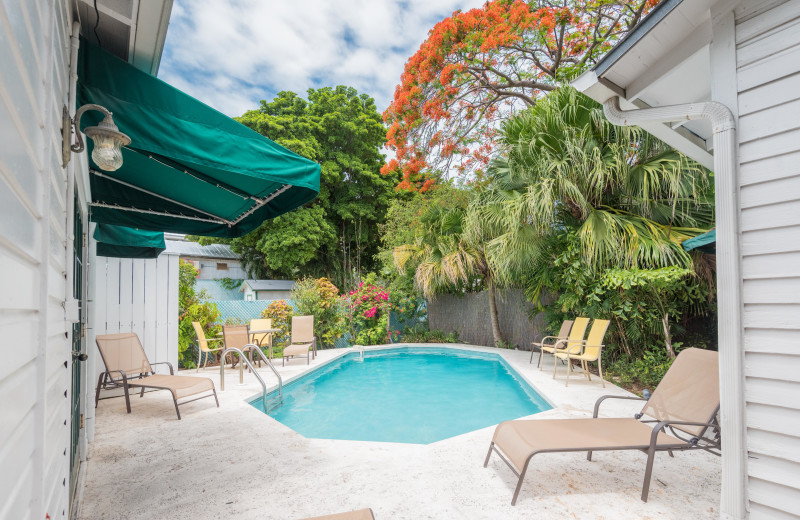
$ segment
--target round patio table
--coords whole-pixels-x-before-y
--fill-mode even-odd
[[[267,334],[273,334],[281,331],[278,328],[260,329],[251,330],[248,328],[249,333],[252,338],[252,335],[262,335],[261,340],[254,340],[256,345],[260,348],[262,347],[261,342],[265,339]],[[272,349],[270,344],[270,348],[268,356],[272,360]],[[258,361],[260,362],[260,358]]]

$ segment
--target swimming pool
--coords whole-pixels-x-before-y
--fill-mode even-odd
[[[350,353],[283,386],[283,404],[268,413],[272,417],[306,437],[319,438],[426,444],[509,420],[548,410],[552,407],[537,393],[497,354],[450,348],[403,347],[364,352],[363,362],[359,353]],[[263,412],[261,398],[250,403]]]

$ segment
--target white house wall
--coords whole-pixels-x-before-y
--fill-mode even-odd
[[[66,518],[69,513],[69,480],[71,344],[63,306],[66,291],[65,272],[66,233],[66,171],[61,166],[61,107],[67,103],[70,17],[67,1],[38,0],[0,2],[0,221],[0,326],[3,338],[3,361],[0,365],[0,395],[2,399],[2,419],[0,423],[0,518],[21,519]]]
[[[92,267],[92,274],[90,278],[89,324],[87,330],[87,349],[89,356],[90,389],[93,397],[99,376],[105,369],[95,342],[96,335],[136,332],[151,363],[169,362],[178,370],[178,298],[179,256],[171,254],[162,254],[156,259],[125,259],[101,257],[96,257],[94,241],[90,245],[90,260]],[[94,433],[94,409],[87,410],[87,432],[91,441]],[[119,391],[102,391],[101,398],[117,395],[121,395]],[[160,366],[158,372],[169,373],[165,366]]]
[[[736,9],[736,47],[739,131],[742,274],[743,281],[746,415],[748,455],[748,489],[751,519],[793,517],[800,514],[800,0],[785,2],[748,2]]]

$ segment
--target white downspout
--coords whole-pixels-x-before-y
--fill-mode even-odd
[[[66,232],[66,246],[65,259],[66,281],[65,318],[68,324],[75,323],[77,319],[77,307],[78,303],[75,299],[73,290],[74,282],[74,235],[75,159],[73,156],[67,165],[66,216],[67,227]],[[69,65],[69,80],[68,105],[67,109],[71,119],[74,115],[77,95],[77,65],[79,44],[80,22],[74,21],[72,27],[70,60]]]
[[[742,299],[738,219],[738,166],[734,117],[726,106],[717,102],[708,102],[622,111],[617,96],[605,101],[603,106],[606,117],[613,124],[625,126],[656,122],[662,123],[701,119],[709,119],[713,127],[713,137],[716,207],[718,290],[718,332],[721,405],[720,422],[722,437],[722,480],[721,511],[723,518],[742,519],[746,517],[746,462],[747,458],[746,429],[744,418],[744,395]]]

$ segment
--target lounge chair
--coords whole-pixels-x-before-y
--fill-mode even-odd
[[[641,450],[648,454],[641,497],[642,501],[647,501],[655,453],[702,449],[720,456],[720,429],[716,419],[720,401],[719,388],[718,354],[714,351],[690,348],[681,352],[649,399],[623,396],[602,396],[595,403],[593,418],[577,419],[516,420],[500,423],[496,429],[484,464],[485,468],[494,450],[519,478],[511,502],[515,504],[532,457],[541,453],[585,451],[590,462],[593,451],[616,450]],[[599,405],[605,400],[613,398],[646,401],[643,409],[632,418],[598,418]],[[645,423],[656,423],[653,428]]]
[[[602,360],[601,356],[604,337],[610,323],[610,320],[605,320],[595,319],[586,340],[579,344],[554,353],[556,359],[566,360],[567,364],[567,377],[565,386],[568,386],[569,381],[569,377],[572,372],[572,360],[580,360],[582,365],[584,375],[591,381],[591,377],[588,368],[588,362],[598,362],[598,367],[599,375],[603,388],[605,387],[602,371]],[[554,368],[553,377],[555,380],[556,375],[556,371],[558,363],[554,361]]]
[[[250,333],[250,343],[256,344],[260,347],[268,346],[268,358],[272,360],[272,347],[273,337],[272,333],[257,333],[259,334]],[[249,331],[272,329],[272,319],[250,319]],[[257,361],[260,367],[261,359],[259,355]]]
[[[201,325],[199,322],[192,322],[198,341],[198,360],[196,372],[199,372],[200,367],[203,355],[205,352],[205,360],[203,363],[203,367],[205,370],[208,359],[213,353],[218,352],[224,349],[224,346],[216,347],[209,347],[209,343],[215,341],[221,341],[223,338],[206,338],[205,334]]]
[[[327,515],[320,516],[304,519],[307,520],[375,520],[372,510],[368,508],[350,512]]]
[[[542,358],[544,351],[553,355],[556,351],[579,346],[583,340],[590,318],[579,317],[574,320],[567,341],[550,346],[542,346],[540,349],[540,356],[538,365],[541,371],[542,365]],[[557,359],[554,359],[554,363],[556,363]]]
[[[565,320],[562,324],[557,336],[547,336],[543,338],[538,342],[532,342],[533,347],[539,347],[539,352],[540,354],[538,364],[537,366],[541,366],[542,351],[545,347],[549,349],[563,348],[568,338],[573,322],[572,320]],[[529,365],[532,361],[535,350],[532,347]]]
[[[291,344],[284,348],[282,362],[285,367],[286,357],[306,357],[310,365],[311,353],[313,351],[314,358],[316,354],[316,339],[314,335],[314,315],[308,316],[292,316]]]
[[[218,408],[219,405],[213,381],[207,378],[175,376],[173,367],[170,362],[150,363],[143,349],[138,337],[135,333],[120,333],[122,334],[100,335],[96,337],[96,343],[106,368],[98,380],[95,406],[97,406],[101,389],[123,388],[126,403],[127,413],[131,413],[129,387],[141,388],[140,398],[146,388],[169,390],[172,394],[178,419],[181,419],[179,406],[195,400],[213,396]],[[152,366],[164,364],[169,367],[170,375],[156,374]],[[177,400],[208,391],[212,393],[207,395],[179,403]],[[117,373],[119,377],[115,379],[112,375]]]

